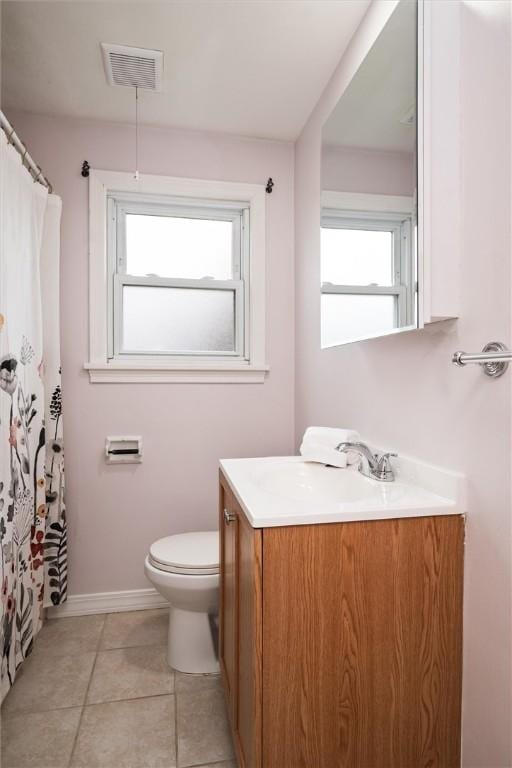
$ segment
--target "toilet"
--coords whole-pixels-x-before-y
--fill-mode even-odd
[[[145,561],[145,575],[156,589],[170,604],[168,644],[168,662],[173,669],[188,673],[215,673],[219,671],[217,652],[217,628],[219,577],[219,535],[217,531],[187,533],[169,536],[152,543]]]

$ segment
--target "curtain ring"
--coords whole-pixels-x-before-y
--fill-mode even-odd
[[[34,182],[38,182],[47,188],[50,194],[54,193],[53,192],[53,188],[45,176],[40,166],[36,164],[38,173],[36,177],[35,175]]]

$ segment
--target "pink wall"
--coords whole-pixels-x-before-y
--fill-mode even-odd
[[[293,449],[294,370],[293,365],[293,146],[285,143],[242,139],[174,130],[142,129],[140,133],[140,171],[149,173],[259,183],[272,176],[276,186],[267,200],[267,360],[272,368],[265,384],[217,385],[195,384],[90,384],[83,366],[88,356],[88,183],[79,175],[83,159],[100,169],[129,170],[133,167],[133,130],[127,126],[46,117],[19,113],[10,116],[63,199],[61,286],[62,355],[65,426],[67,498],[70,535],[70,594],[92,593],[150,587],[143,574],[143,563],[149,544],[159,537],[188,530],[216,529],[218,458],[227,457],[289,454]],[[101,456],[107,434],[142,434],[145,460],[141,465],[106,466]]]
[[[449,6],[460,12],[462,37],[461,136],[462,267],[459,276],[461,309],[459,321],[433,325],[425,330],[321,351],[319,344],[319,212],[321,127],[395,3],[375,1],[308,122],[295,150],[296,313],[295,446],[307,424],[356,426],[366,437],[391,448],[466,472],[469,482],[466,559],[463,742],[465,768],[505,768],[512,765],[510,738],[510,539],[511,373],[496,382],[483,377],[476,367],[458,371],[449,361],[456,348],[479,349],[491,338],[511,343],[510,302],[510,5],[498,0],[431,3],[435,23],[441,24]],[[216,526],[216,469],[218,456],[286,454],[293,450],[294,392],[293,365],[293,149],[290,145],[167,130],[142,130],[140,169],[152,173],[259,182],[272,175],[277,184],[268,203],[268,358],[272,370],[265,385],[90,385],[82,366],[87,357],[87,184],[78,174],[83,158],[100,168],[130,169],[133,159],[133,132],[126,127],[17,114],[11,117],[63,198],[62,320],[71,573],[72,594],[144,587],[142,563],[148,544],[157,537],[182,530]],[[447,178],[440,142],[432,157],[434,266],[437,272],[454,262],[450,195],[438,192],[457,181]],[[140,467],[105,467],[101,459],[105,434],[142,433],[146,459]],[[437,113],[439,136],[450,127],[445,108]],[[437,84],[436,99],[443,96],[443,81]]]
[[[319,229],[320,153],[321,128],[393,5],[374,2],[310,118],[296,146],[296,193],[295,220],[296,264],[296,442],[308,424],[352,426],[381,446],[466,472],[469,482],[466,558],[463,723],[463,763],[466,768],[509,768],[512,764],[510,725],[510,586],[511,505],[510,486],[511,437],[511,373],[496,382],[484,377],[477,368],[457,369],[449,361],[455,349],[479,350],[489,340],[501,340],[511,345],[510,289],[511,284],[510,189],[510,4],[491,1],[457,3],[431,3],[434,36],[440,34],[450,5],[460,15],[462,80],[461,85],[461,158],[462,268],[459,273],[461,311],[459,320],[436,324],[425,330],[326,350],[320,350]],[[457,254],[445,249],[440,233],[454,227],[450,219],[450,198],[437,191],[446,184],[442,145],[434,144],[432,161],[434,261],[437,269]],[[435,135],[441,135],[451,118],[444,110],[435,111],[435,100],[431,114],[438,122]],[[443,98],[443,80],[433,84],[433,99]]]
[[[410,196],[415,186],[413,155],[405,152],[381,151],[342,146],[324,145],[322,149],[321,180],[322,189],[334,191],[374,194],[403,195]]]

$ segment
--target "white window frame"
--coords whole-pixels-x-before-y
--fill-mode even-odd
[[[139,358],[144,361],[166,358],[189,357],[211,360],[222,357],[245,359],[249,344],[245,331],[249,321],[246,310],[249,304],[249,209],[247,204],[216,201],[195,200],[191,204],[175,198],[109,193],[107,200],[108,284],[109,324],[108,357],[115,360]],[[227,290],[235,294],[235,348],[232,352],[184,351],[166,351],[140,352],[123,349],[121,324],[122,318],[123,289],[124,285],[159,287],[168,287]],[[134,276],[126,273],[126,218],[129,214],[185,217],[189,218],[221,220],[232,222],[233,238],[232,259],[233,279],[227,280],[186,279]]]
[[[322,294],[383,295],[396,297],[395,314],[395,328],[401,328],[412,324],[414,289],[413,291],[411,268],[411,222],[410,217],[395,213],[384,213],[325,209],[322,213],[322,228],[390,232],[393,239],[392,259],[393,283],[388,286],[366,285],[342,285],[322,282]]]
[[[90,219],[89,232],[89,360],[85,365],[92,383],[125,382],[155,382],[262,383],[269,368],[265,360],[265,188],[261,185],[142,175],[136,180],[131,173],[90,170],[89,202]],[[157,353],[146,354],[121,352],[112,307],[118,314],[123,285],[178,285],[182,287],[197,287],[199,282],[203,288],[227,289],[235,292],[237,307],[236,349],[234,353],[211,354]],[[242,223],[234,228],[234,238],[240,238],[240,245],[233,250],[242,256],[236,260],[241,272],[229,281],[202,281],[128,276],[117,268],[118,239],[125,237],[121,217],[134,206],[139,214],[144,209],[156,211],[186,210],[187,200],[191,204],[187,215],[202,217],[208,211]],[[124,244],[120,240],[120,255],[124,253]]]
[[[413,199],[406,196],[373,195],[362,193],[344,193],[332,191],[323,191],[322,199],[321,227],[383,231],[391,232],[393,236],[393,284],[389,286],[365,285],[341,285],[329,283],[321,283],[321,294],[379,295],[396,296],[396,327],[382,335],[387,335],[414,325],[417,308],[417,282],[414,272],[415,251],[413,240],[413,220],[414,210]]]

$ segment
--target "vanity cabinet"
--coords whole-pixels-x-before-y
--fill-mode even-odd
[[[261,530],[252,528],[248,522],[226,481],[222,478],[220,488],[220,544],[221,548],[220,593],[220,630],[219,657],[234,743],[240,765],[245,768],[261,766],[262,664],[262,573],[261,569],[262,545]]]
[[[220,660],[234,742],[240,768],[453,768],[460,765],[460,737],[464,520],[461,514],[341,523],[298,525],[252,529],[222,472],[220,482],[221,573],[220,616]]]

